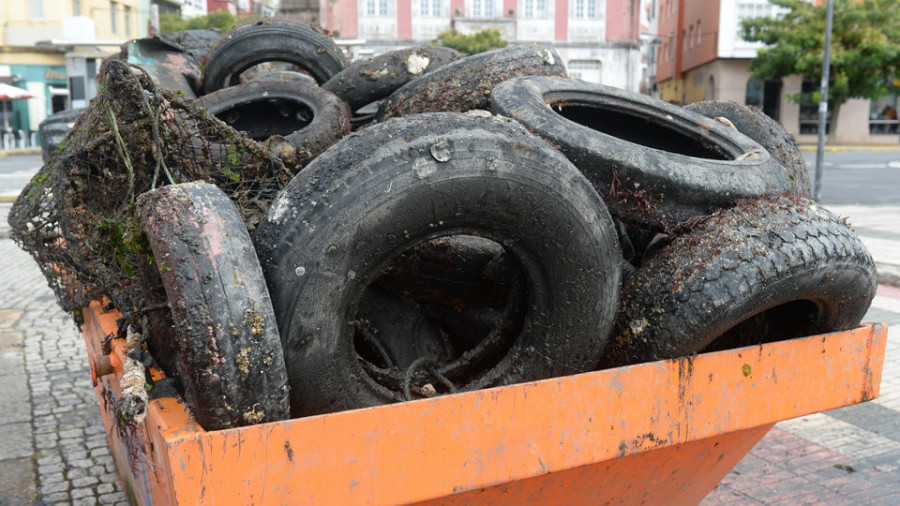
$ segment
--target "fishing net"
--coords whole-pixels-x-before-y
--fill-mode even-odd
[[[138,224],[134,199],[143,192],[162,185],[201,180],[217,185],[231,197],[251,231],[262,218],[275,195],[293,176],[265,147],[224,124],[178,92],[159,87],[143,69],[115,58],[106,60],[101,71],[100,92],[63,141],[59,149],[20,194],[9,215],[13,239],[36,259],[62,307],[75,315],[91,301],[107,296],[115,307],[127,317],[147,310],[138,273],[153,263],[152,253]]]

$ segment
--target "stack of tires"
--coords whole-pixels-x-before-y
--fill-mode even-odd
[[[210,184],[167,185],[138,198],[139,217],[161,272],[178,336],[178,369],[188,402],[205,428],[219,428],[376,405],[533,380],[849,328],[858,324],[873,298],[877,279],[871,257],[847,225],[810,198],[806,168],[792,137],[756,109],[715,101],[681,108],[645,96],[569,78],[556,51],[540,45],[518,46],[466,57],[441,47],[407,49],[349,65],[329,37],[306,26],[258,21],[227,33],[207,54],[197,101],[227,124],[270,146],[296,174],[256,229],[248,233],[227,197]]]

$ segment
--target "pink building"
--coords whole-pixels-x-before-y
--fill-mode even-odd
[[[817,90],[820,82],[806,81],[796,74],[776,81],[754,78],[748,68],[763,44],[742,40],[740,30],[741,19],[779,15],[781,8],[765,0],[659,0],[657,36],[661,42],[657,48],[655,75],[659,98],[676,103],[690,103],[705,100],[733,101],[755,106],[779,122],[802,143],[816,143],[818,127],[818,104],[800,104],[790,99],[793,95]],[[841,107],[840,120],[835,132],[836,142],[850,144],[900,144],[897,119],[884,114],[886,108],[897,109],[900,105],[900,94],[890,94],[875,100],[857,98],[850,100]]]
[[[250,15],[254,13],[253,0],[239,0],[236,2],[232,0],[206,0],[206,5],[207,13],[219,10],[230,10],[232,14],[242,17]]]
[[[377,54],[398,48],[431,43],[441,32],[453,28],[465,34],[491,28],[499,29],[507,42],[514,43],[538,42],[554,46],[566,64],[570,75],[586,80],[638,91],[641,79],[639,23],[639,0],[322,0],[319,4],[319,21],[338,39],[365,39],[363,48],[366,53]]]

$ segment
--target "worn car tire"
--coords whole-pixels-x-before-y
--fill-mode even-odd
[[[318,86],[315,80],[307,74],[297,71],[285,71],[283,70],[264,73],[255,77],[250,81],[270,81],[293,82],[301,82],[307,84]]]
[[[85,112],[86,108],[77,108],[75,109],[69,109],[57,112],[51,115],[41,122],[39,126],[39,133],[41,141],[42,159],[45,164],[62,149],[63,141],[78,119]]]
[[[761,145],[778,160],[791,179],[791,192],[810,197],[812,193],[808,169],[796,139],[780,123],[754,107],[727,101],[704,101],[689,104],[684,108],[710,118],[725,118],[739,131]]]
[[[494,112],[517,120],[531,131],[559,148],[599,190],[613,215],[625,222],[661,230],[670,230],[689,219],[705,215],[718,208],[729,206],[739,199],[788,192],[791,187],[791,180],[775,159],[759,144],[719,122],[676,106],[640,94],[575,79],[547,77],[521,77],[499,84],[491,94]]]
[[[178,338],[178,357],[176,364],[184,390],[185,399],[198,422],[208,431],[285,419],[290,414],[286,371],[278,331],[262,273],[248,233],[234,205],[220,189],[207,183],[187,183],[157,188],[138,197],[138,213],[141,226],[147,236],[162,278]]]
[[[237,130],[245,132],[252,140],[267,141],[268,146],[293,172],[297,172],[320,153],[350,132],[350,113],[345,103],[333,94],[315,85],[296,81],[266,80],[255,80],[244,84],[228,87],[206,95],[197,100],[198,105]]]
[[[298,174],[278,197],[254,235],[284,341],[285,356],[292,383],[292,405],[298,415],[306,415],[405,400],[394,384],[381,383],[368,365],[357,357],[348,320],[353,320],[362,293],[398,255],[423,242],[450,235],[482,235],[500,244],[523,271],[522,287],[506,306],[504,319],[490,336],[449,364],[437,364],[430,372],[466,390],[531,380],[589,370],[600,357],[616,310],[621,275],[615,229],[601,199],[581,173],[558,153],[511,120],[455,113],[437,113],[412,116],[375,125],[341,140]],[[404,377],[403,371],[382,371],[383,376]]]
[[[136,65],[148,72],[161,87],[181,92],[186,98],[197,98],[201,85],[201,70],[199,61],[192,55],[184,50],[181,46],[162,37],[148,37],[130,41],[122,46],[122,54],[128,63]]]
[[[346,102],[354,111],[368,104],[386,97],[408,82],[437,69],[448,63],[463,58],[463,54],[453,49],[441,46],[421,46],[387,52],[368,60],[354,62],[323,84],[322,87],[334,93]]]
[[[281,22],[258,21],[236,27],[224,35],[218,44],[209,52],[204,70],[203,84],[206,94],[223,88],[239,84],[241,73],[259,63],[275,61],[292,63],[306,71],[321,85],[348,65],[342,52],[329,37],[309,26]]]
[[[758,336],[758,343],[847,329],[856,326],[867,311],[876,290],[877,276],[872,258],[858,237],[838,218],[812,201],[798,196],[777,196],[739,203],[735,208],[717,212],[695,229],[675,239],[661,250],[624,283],[622,290],[622,306],[617,317],[614,335],[601,362],[605,368],[639,362],[679,357],[700,351],[743,322],[751,322],[756,329],[761,328],[751,319],[764,312],[770,315],[767,334]]]
[[[217,29],[194,29],[172,32],[161,33],[154,36],[164,41],[178,47],[195,58],[198,63],[203,63],[210,50],[218,43],[222,36],[222,32]]]
[[[509,296],[512,276],[521,276],[521,272],[514,272],[514,267],[507,257],[502,246],[486,238],[460,235],[439,238],[420,244],[400,255],[386,267],[376,282],[379,286],[412,298],[418,301],[460,308],[469,307],[502,307]]]
[[[462,112],[477,109],[489,109],[491,91],[498,83],[517,76],[533,75],[538,76],[566,76],[566,71],[562,60],[553,47],[534,44],[498,49],[470,56],[450,63],[401,87],[380,103],[377,121],[383,121],[389,118],[425,112],[446,111]]]

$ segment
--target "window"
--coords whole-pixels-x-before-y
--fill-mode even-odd
[[[742,20],[763,17],[778,17],[789,11],[788,9],[772,5],[766,0],[739,0],[737,4],[737,30],[738,34],[742,33]]]
[[[420,15],[425,16],[436,17],[441,15],[441,0],[421,0],[420,5]]]
[[[477,18],[492,18],[495,16],[494,11],[494,0],[472,0],[472,12],[471,16]]]
[[[545,18],[547,15],[547,0],[524,0],[524,17],[529,18]]]
[[[131,35],[131,6],[124,6],[123,8],[124,26],[126,35],[130,37]]]
[[[598,60],[570,60],[567,66],[569,76],[590,82],[601,83],[601,62]]]
[[[367,0],[366,7],[366,14],[370,16],[386,16],[388,13],[387,0]]]
[[[873,134],[890,134],[894,136],[898,135],[898,126],[900,126],[900,120],[898,120],[898,107],[900,107],[900,95],[896,94],[891,94],[880,97],[878,100],[872,100],[870,104],[870,110],[869,131]]]
[[[694,43],[694,26],[690,24],[689,31],[689,39],[688,46],[693,49]]]
[[[112,33],[118,33],[117,16],[117,7],[115,2],[110,2],[111,22],[111,29]]]
[[[575,0],[574,18],[578,18],[587,19],[596,17],[596,0]]]
[[[29,19],[34,20],[40,20],[44,18],[43,4],[43,0],[28,0],[28,9]]]
[[[820,90],[820,82],[814,81],[803,81],[801,89],[799,119],[799,129],[801,134],[818,134],[818,114],[819,102],[813,99],[813,93]],[[829,107],[826,117],[826,134],[828,134],[829,122],[831,114],[831,108]]]
[[[696,45],[700,45],[702,39],[701,38],[702,29],[701,28],[701,20],[698,19],[697,24],[697,28],[696,37],[697,37],[696,41]]]

